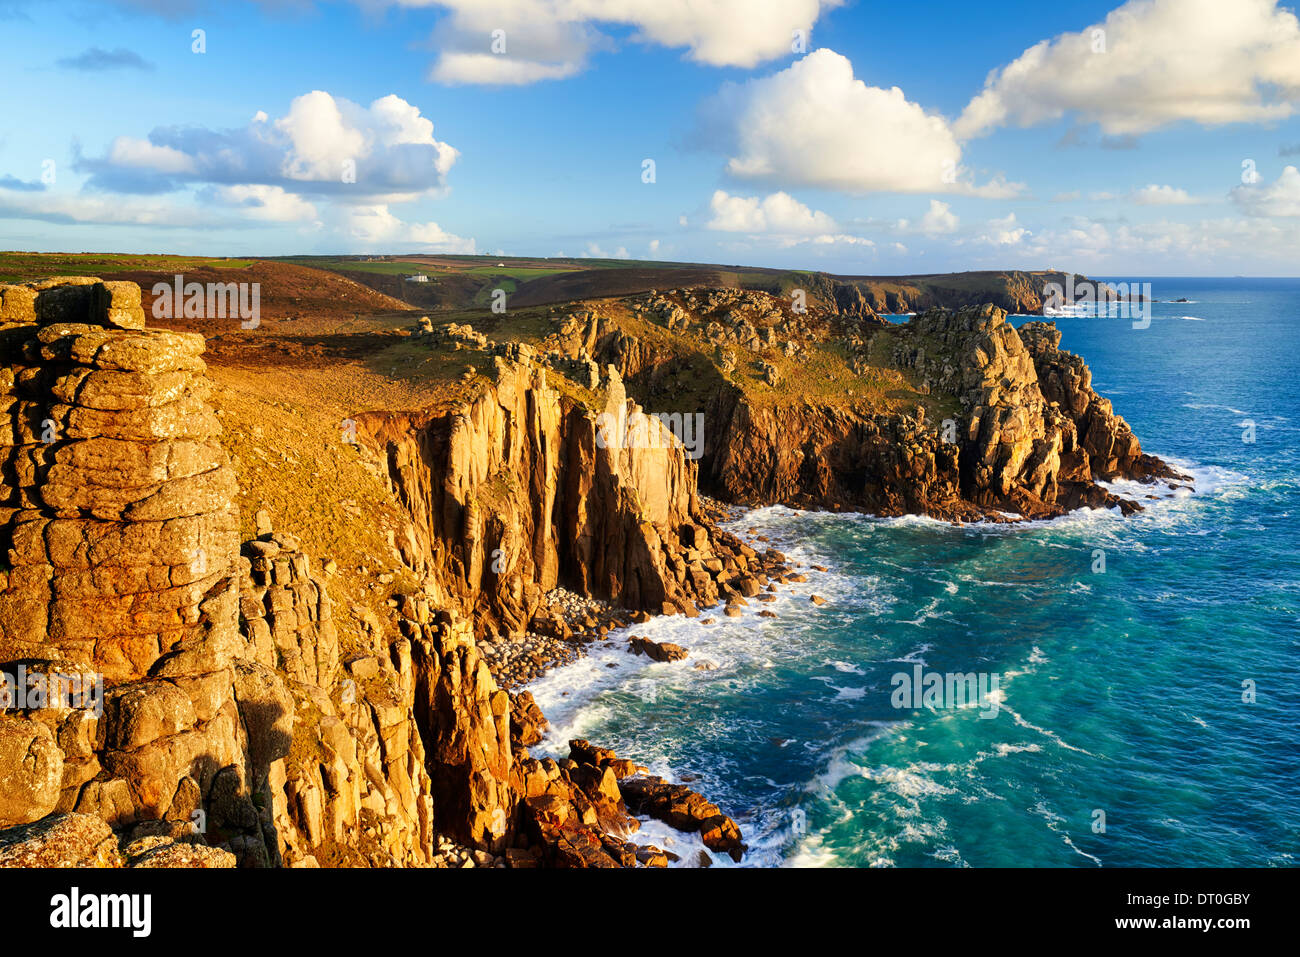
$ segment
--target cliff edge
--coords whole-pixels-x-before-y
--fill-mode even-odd
[[[997,521],[1055,516],[1075,507],[1141,508],[1104,487],[1112,479],[1184,481],[1142,447],[1049,322],[1012,327],[995,305],[928,311],[903,324],[885,323],[861,297],[841,289],[824,305],[734,289],[680,289],[463,322],[296,338],[291,326],[219,337],[221,366],[208,367],[203,335],[147,327],[139,286],[74,277],[0,287],[0,392],[6,407],[0,438],[0,864],[104,866],[666,866],[670,853],[635,840],[640,818],[656,817],[739,861],[746,851],[740,825],[701,794],[646,775],[633,758],[575,739],[563,760],[531,756],[547,724],[511,664],[540,643],[570,652],[653,614],[739,613],[750,598],[799,577],[776,550],[759,551],[719,528],[700,488],[725,501]],[[678,661],[684,650],[632,636],[628,651]]]

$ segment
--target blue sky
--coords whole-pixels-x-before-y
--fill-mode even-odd
[[[4,105],[0,127],[0,248],[246,254],[417,252],[611,256],[815,268],[853,275],[1053,266],[1115,276],[1300,274],[1300,23],[1276,0],[1166,0],[885,4],[834,0],[291,0],[218,3],[201,0],[0,0]]]

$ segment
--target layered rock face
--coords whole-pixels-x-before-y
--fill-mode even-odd
[[[991,305],[951,311],[933,310],[915,318],[894,353],[900,364],[915,370],[924,391],[955,397],[961,410],[957,416],[963,494],[978,505],[1015,511],[1031,517],[1044,517],[1082,506],[1120,507],[1126,514],[1140,507],[1100,489],[1097,480],[1171,478],[1178,474],[1153,457],[1142,454],[1140,443],[1125,420],[1114,414],[1111,403],[1091,389],[1091,374],[1080,357],[1059,351],[1061,334],[1051,323],[1029,322],[1018,331],[1005,322],[1005,312]]]
[[[8,419],[0,432],[0,562],[0,655],[8,691],[2,726],[9,741],[27,740],[47,783],[18,800],[7,800],[1,824],[24,823],[58,810],[87,813],[118,827],[164,818],[189,825],[210,810],[216,828],[230,815],[251,818],[246,832],[261,835],[246,778],[245,733],[235,698],[234,654],[238,648],[238,546],[233,473],[215,437],[219,427],[206,402],[202,337],[145,330],[138,286],[75,278],[0,288],[0,374]],[[102,700],[41,700],[32,693],[58,685],[102,688]]]
[[[920,405],[913,414],[878,414],[849,407],[754,408],[733,391],[716,393],[709,408],[704,483],[731,500],[754,503],[781,502],[801,506],[859,508],[885,515],[920,513],[953,519],[999,518],[1004,511],[1031,517],[1050,517],[1081,506],[1139,508],[1097,486],[1097,480],[1181,478],[1160,460],[1144,454],[1129,425],[1091,387],[1091,376],[1081,358],[1059,350],[1060,334],[1050,323],[1028,323],[1017,333],[997,307],[988,305],[957,310],[930,310],[899,329],[893,347],[893,362],[914,376],[918,390],[953,410],[949,419],[928,422]]]
[[[794,507],[862,510],[882,515],[925,514],[967,518],[979,517],[982,510],[961,498],[959,447],[945,442],[918,417],[871,413],[853,408],[806,405],[779,408],[751,406],[739,393],[725,392],[714,395],[706,412],[709,428],[701,482],[721,499],[748,504],[786,504]]]
[[[268,862],[292,866],[347,865],[398,866],[431,863],[436,828],[424,742],[414,714],[421,673],[415,662],[432,617],[427,604],[409,600],[386,621],[360,608],[368,649],[343,660],[328,589],[292,535],[270,531],[244,545],[241,563],[241,622],[246,639],[241,658],[235,662],[236,691],[250,731],[248,750],[251,777],[262,786],[270,805],[275,844]]]
[[[830,293],[842,310],[845,295],[855,301],[859,296],[874,311],[892,313],[923,312],[934,308],[959,309],[990,303],[1010,313],[1031,314],[1042,312],[1047,286],[1054,283],[1062,287],[1069,281],[1066,273],[1052,271],[1038,272],[1009,271],[869,279],[854,279],[836,283],[822,273],[810,278],[809,286],[826,296]],[[1104,285],[1098,284],[1100,297],[1111,296]],[[1076,276],[1080,282],[1090,282],[1085,276]]]

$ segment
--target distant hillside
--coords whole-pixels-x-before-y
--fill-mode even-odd
[[[935,306],[950,308],[991,303],[1011,313],[1041,313],[1047,283],[1065,284],[1066,274],[1059,271],[986,271],[898,276],[836,275],[820,272],[726,265],[599,259],[419,255],[403,256],[306,256],[265,259],[228,259],[155,255],[0,253],[0,281],[22,280],[41,275],[107,275],[139,282],[147,294],[153,283],[181,273],[196,281],[261,282],[263,311],[267,318],[299,320],[341,318],[411,309],[439,312],[490,307],[494,290],[504,290],[511,307],[523,308],[576,301],[639,295],[653,290],[716,288],[743,289],[787,297],[797,288],[805,291],[808,302],[845,314],[917,312]]]
[[[953,308],[990,302],[1011,313],[1036,313],[1042,310],[1045,286],[1050,283],[1066,284],[1066,274],[1059,271],[974,271],[970,272],[894,277],[834,277],[836,281],[859,288],[877,312],[903,312],[918,311],[935,306]],[[1077,276],[1076,283],[1085,277]]]
[[[738,288],[785,296],[798,287],[805,290],[811,302],[831,307],[859,301],[879,313],[905,313],[937,306],[952,308],[989,302],[1012,313],[1040,313],[1046,283],[1065,283],[1063,271],[986,271],[898,276],[843,275],[730,265],[607,260],[476,257],[411,257],[363,257],[299,258],[293,262],[335,272],[422,309],[458,309],[487,304],[494,289],[504,289],[513,305],[522,307],[644,293],[653,289],[694,288]],[[406,277],[418,273],[427,276],[428,282],[412,282]]]

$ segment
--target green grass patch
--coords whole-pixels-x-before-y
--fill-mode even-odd
[[[182,272],[199,268],[239,269],[251,266],[254,260],[164,255],[131,255],[125,254],[0,252],[0,282],[20,282],[55,276],[72,276],[83,275],[108,276],[123,272]]]

